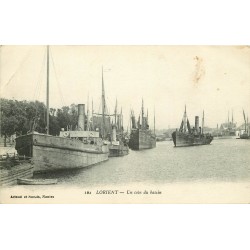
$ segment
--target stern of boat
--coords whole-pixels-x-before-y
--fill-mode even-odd
[[[16,149],[19,156],[32,157],[33,155],[33,134],[29,134],[21,136],[20,136],[15,139],[16,141],[15,149]]]
[[[176,132],[175,130],[172,134],[172,138],[174,143],[174,146],[176,146]]]

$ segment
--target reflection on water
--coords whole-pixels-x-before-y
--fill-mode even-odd
[[[165,184],[175,182],[230,181],[243,181],[250,180],[250,140],[227,139],[227,140],[214,140],[211,145],[191,147],[174,148],[172,141],[157,143],[157,147],[151,150],[139,151],[130,151],[129,155],[119,158],[111,158],[106,162],[90,167],[78,170],[63,171],[44,174],[35,174],[34,178],[58,178],[58,186],[64,186],[92,187],[104,185],[120,185],[133,183],[154,184]]]

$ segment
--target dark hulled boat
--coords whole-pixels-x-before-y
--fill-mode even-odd
[[[36,132],[32,132],[26,135],[23,135],[16,138],[16,145],[15,147],[19,155],[32,158],[30,159],[34,164],[34,172],[61,170],[65,169],[82,168],[108,160],[108,146],[104,145],[103,141],[99,136],[99,131],[85,131],[85,104],[78,104],[78,131],[61,131],[59,136],[55,136],[49,135],[49,47],[47,47],[47,134],[41,134]]]
[[[156,142],[155,135],[150,131],[149,131],[142,129],[136,128],[138,129],[132,129],[130,136],[129,145],[129,146],[132,150],[136,150],[149,149],[156,147]]]
[[[227,122],[221,124],[219,129],[217,124],[217,130],[215,135],[214,133],[214,139],[238,139],[240,136],[239,131],[237,129],[237,124],[238,123],[234,122],[233,111],[232,114],[232,118],[230,122],[229,115],[229,111],[228,113],[228,117]]]
[[[213,139],[212,135],[208,133],[205,134],[203,131],[204,123],[204,113],[203,111],[202,127],[199,127],[199,118],[197,115],[195,118],[195,127],[191,129],[191,128],[186,112],[186,106],[185,109],[181,125],[179,130],[173,131],[172,136],[175,147],[194,146],[202,145],[206,145],[210,144]]]
[[[250,135],[249,137],[248,133],[245,132],[240,135],[240,139],[250,139]]]
[[[244,132],[240,135],[240,139],[250,139],[249,129],[248,118],[248,116],[246,120],[246,118],[244,110],[243,111],[244,123],[245,127]]]
[[[130,134],[129,145],[129,147],[133,150],[137,150],[150,149],[156,147],[156,141],[155,128],[153,133],[149,128],[148,121],[148,114],[147,117],[144,117],[144,111],[143,102],[142,100],[141,119],[141,124],[140,121],[140,116],[138,122],[136,127],[136,125],[134,113],[132,112],[131,116],[132,126]]]

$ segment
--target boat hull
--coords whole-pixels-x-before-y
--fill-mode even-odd
[[[129,147],[126,145],[110,145],[109,148],[109,157],[119,157],[124,156],[129,154]]]
[[[192,146],[207,145],[211,143],[213,139],[212,135],[206,134],[196,136],[192,134],[177,132],[173,132],[172,136],[175,147],[181,147]]]
[[[68,169],[79,168],[87,167],[108,160],[108,145],[95,145],[85,144],[79,140],[75,140],[68,138],[59,137],[46,135],[42,134],[30,134],[16,138],[16,149],[19,155],[24,155],[31,158],[34,165],[34,172],[43,172]]]
[[[133,150],[138,150],[151,149],[156,147],[156,139],[155,135],[152,134],[150,130],[146,130],[136,129],[131,131],[129,142],[129,148],[131,148]]]
[[[242,133],[244,134],[240,135],[240,139],[250,139],[250,136],[246,133]]]

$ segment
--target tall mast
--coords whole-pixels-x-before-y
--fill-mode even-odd
[[[105,109],[106,111],[105,96],[104,84],[103,73],[103,66],[102,69],[102,121],[103,119],[102,126],[102,135],[104,139],[105,137]]]
[[[184,132],[186,132],[187,128],[187,120],[186,122],[187,118],[186,110],[186,106],[185,104],[185,108],[183,120]]]
[[[47,45],[47,93],[46,98],[47,114],[47,134],[49,134],[49,45]]]
[[[233,109],[232,111],[232,125],[234,121],[233,114]]]
[[[87,102],[87,131],[89,131],[90,130],[89,125],[89,95],[88,93]]]
[[[146,123],[147,126],[149,124],[148,115],[148,108],[147,111],[147,123],[146,121],[147,125]]]
[[[130,131],[131,133],[132,127],[132,111],[130,107],[130,120],[129,118]]]
[[[155,133],[155,106],[154,108],[154,135]]]
[[[92,130],[94,130],[94,119],[93,112],[94,114],[93,101],[93,97],[92,99]]]
[[[141,128],[144,129],[144,106],[143,97],[142,99],[142,103],[141,116]]]
[[[123,124],[123,120],[122,107],[121,107],[120,120],[121,125],[120,127],[122,130]]]
[[[115,126],[117,126],[117,98],[116,98],[115,111]]]
[[[244,110],[243,108],[243,113],[245,125],[245,133],[246,131],[246,119]]]
[[[203,111],[202,124],[202,133],[203,135],[204,123],[204,109]]]
[[[1,62],[2,64],[1,60],[2,60],[1,54],[2,56],[2,45],[0,45],[0,90],[1,92],[1,87],[2,81],[1,83],[2,78],[1,80],[2,76],[1,78],[2,69],[1,71],[2,67]],[[1,121],[2,121],[1,118],[2,119],[1,115],[2,117],[1,106],[1,99],[0,101],[0,138],[2,136]],[[1,98],[1,94],[0,92],[0,96]]]
[[[247,133],[249,136],[249,128],[248,119],[248,115],[247,117]]]

